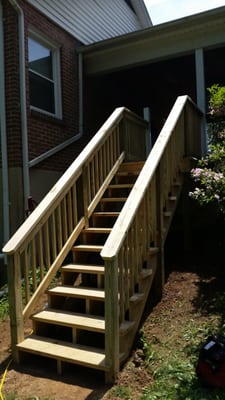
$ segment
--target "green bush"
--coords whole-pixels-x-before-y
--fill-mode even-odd
[[[196,186],[194,190],[189,193],[190,197],[198,201],[199,205],[214,204],[219,211],[220,212],[225,215],[225,87],[214,84],[208,90],[210,96],[209,100],[210,116],[210,120],[208,124],[209,145],[208,150],[208,154],[198,162],[197,168],[192,169],[191,174]]]

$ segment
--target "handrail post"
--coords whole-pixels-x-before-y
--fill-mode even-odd
[[[88,166],[86,165],[84,165],[82,172],[82,179],[83,197],[83,210],[85,221],[85,227],[87,228],[89,224],[88,219],[88,203],[89,205],[88,198]]]
[[[162,160],[158,166],[156,173],[157,179],[156,178],[157,184],[156,202],[157,212],[157,221],[158,233],[157,242],[158,240],[157,246],[159,249],[158,256],[157,269],[155,275],[154,284],[154,288],[156,300],[160,300],[162,296],[163,289],[165,281],[165,277],[164,254],[164,247],[163,216],[163,192],[162,169]]]
[[[106,364],[108,368],[106,375],[106,381],[109,383],[114,381],[117,373],[119,372],[119,311],[118,286],[118,257],[115,258],[110,260],[105,260],[105,342]]]
[[[8,282],[10,314],[11,338],[11,342],[13,358],[17,360],[17,356],[16,345],[24,340],[24,334],[23,309],[22,301],[21,278],[21,271],[19,253],[14,253],[16,254],[8,256]]]

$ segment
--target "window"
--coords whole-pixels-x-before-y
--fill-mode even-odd
[[[59,49],[55,46],[50,44],[36,36],[30,35],[28,39],[28,48],[29,70],[30,96],[30,104],[32,108],[61,118],[60,70],[59,55]]]

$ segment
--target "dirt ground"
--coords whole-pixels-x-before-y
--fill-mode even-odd
[[[17,394],[18,399],[65,400],[91,400],[112,399],[112,395],[108,395],[110,387],[104,384],[104,378],[103,374],[90,370],[73,367],[69,370],[64,372],[63,376],[59,377],[56,373],[55,365],[44,363],[31,362],[18,365],[12,362],[7,370],[2,390],[3,395],[6,396],[12,393]],[[150,338],[154,335],[159,337],[161,332],[165,329],[165,320],[163,323],[160,318],[161,313],[167,314],[169,321],[173,320],[175,325],[178,326],[193,317],[193,312],[200,303],[210,300],[210,296],[219,286],[224,285],[224,272],[220,270],[219,275],[215,267],[215,263],[208,260],[207,270],[204,266],[204,261],[199,267],[199,260],[197,257],[193,266],[184,267],[178,263],[168,268],[167,273],[163,297],[161,301],[152,308],[152,304],[146,312],[142,327],[146,338]],[[132,394],[136,399],[140,393],[142,388],[151,382],[152,377],[145,367],[140,349],[135,345],[130,358],[120,373],[117,380],[117,384],[121,386],[128,386],[132,387]],[[3,374],[11,358],[10,349],[10,334],[9,321],[5,321],[0,324],[0,387]],[[208,281],[213,283],[207,286],[207,291],[201,285],[202,279],[200,278],[202,274],[207,274]]]

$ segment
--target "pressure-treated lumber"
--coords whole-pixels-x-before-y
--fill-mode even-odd
[[[107,370],[105,363],[105,355],[103,350],[89,347],[89,346],[76,345],[65,342],[58,340],[32,335],[32,336],[25,339],[24,341],[17,345],[17,349],[23,352],[27,352],[35,354],[46,357],[54,358],[54,359],[62,361],[80,365],[105,371]]]

